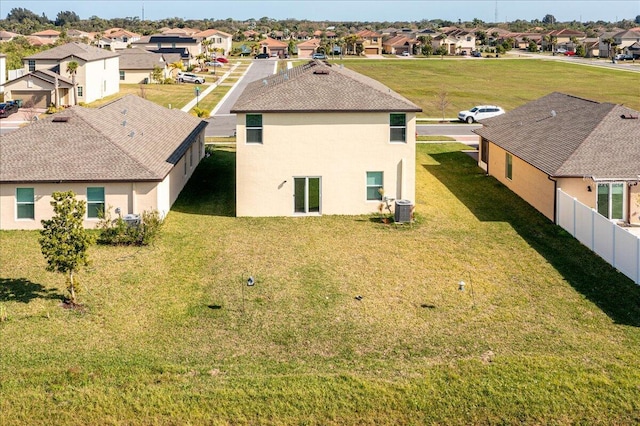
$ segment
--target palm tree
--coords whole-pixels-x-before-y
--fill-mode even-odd
[[[612,46],[615,45],[615,39],[611,37],[609,37],[603,40],[603,41],[606,45],[607,43],[607,55],[610,59],[611,58],[613,57]]]
[[[78,69],[79,65],[77,61],[71,61],[67,63],[66,72],[71,76],[73,89],[72,87],[73,94],[73,98],[72,105],[76,105],[77,103],[77,99],[76,76]]]

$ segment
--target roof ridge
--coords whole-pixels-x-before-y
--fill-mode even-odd
[[[76,106],[72,107],[70,111],[74,112],[75,116],[81,118],[82,121],[94,130],[99,134],[106,138],[112,146],[116,148],[135,163],[141,166],[143,170],[152,175],[155,175],[155,172],[151,170],[146,166],[140,162],[137,158],[133,156],[118,143],[111,139],[111,135],[107,134],[100,129],[93,125],[92,122],[88,121],[80,114],[78,114],[78,111],[82,111],[88,114],[93,114],[108,105],[112,105],[117,101],[123,99],[128,96],[135,96],[130,94],[124,97],[120,98],[101,107],[97,109],[93,109]]]
[[[600,106],[608,107],[608,111],[600,116],[598,120],[593,120],[589,122],[596,122],[596,125],[592,127],[590,131],[586,135],[582,141],[571,153],[556,169],[556,173],[577,156],[581,146],[586,142],[587,142],[592,135],[603,126],[604,118],[618,105],[610,103],[600,103],[593,101]]]

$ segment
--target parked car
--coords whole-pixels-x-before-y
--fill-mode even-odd
[[[0,118],[6,118],[10,116],[12,114],[19,111],[18,110],[19,108],[17,103],[14,101],[8,101],[4,103],[0,103]]]
[[[265,53],[262,53],[255,55],[254,59],[265,59],[269,58],[269,54]]]
[[[322,60],[326,59],[326,55],[323,53],[315,53],[312,55],[312,59],[315,59]]]
[[[205,62],[205,66],[210,67],[223,67],[224,65],[223,63],[216,61],[212,62]]]
[[[472,57],[482,57],[482,53],[479,51],[473,51],[471,54]]]
[[[576,52],[574,51],[567,51],[563,54],[566,56],[575,56]]]
[[[561,53],[563,54],[567,52],[567,49],[563,48],[558,48],[556,51],[556,53]]]
[[[403,51],[401,55],[401,56],[405,56],[407,57],[411,56],[409,52],[407,51]]]
[[[192,73],[188,73],[178,72],[177,77],[177,81],[182,83],[183,82],[189,82],[197,84],[201,84],[205,82],[205,77],[197,75]]]
[[[477,121],[497,116],[506,113],[501,107],[490,105],[482,105],[480,106],[476,106],[470,110],[460,111],[458,115],[459,120],[470,124]]]
[[[632,60],[634,59],[633,55],[629,54],[619,54],[615,55],[615,60],[622,60],[620,61],[628,60]]]
[[[227,63],[229,62],[227,58],[223,57],[216,57],[215,60],[217,62],[223,63]]]

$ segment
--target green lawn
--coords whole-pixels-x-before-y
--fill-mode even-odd
[[[144,95],[145,98],[150,101],[166,107],[170,106],[175,109],[179,109],[183,107],[190,101],[195,98],[195,89],[196,85],[189,83],[181,84],[146,84],[142,85],[134,84],[120,84],[120,89],[119,93],[104,98],[98,101],[93,102],[89,106],[94,107],[98,107],[128,94],[134,94],[140,96]],[[202,91],[207,85],[200,85]]]
[[[457,117],[458,112],[480,104],[495,104],[509,110],[554,91],[565,93],[597,101],[622,104],[640,111],[640,74],[568,63],[563,61],[515,59],[476,60],[472,59],[432,59],[418,60],[400,60],[334,61],[381,82],[411,100],[423,109],[422,117],[442,117],[442,111],[436,104],[440,93],[446,92],[449,104],[445,112],[445,117]]]
[[[0,232],[0,312],[8,317],[0,323],[0,425],[177,424],[287,424],[338,425],[419,424],[638,424],[640,420],[640,289],[493,179],[484,175],[459,144],[419,144],[417,155],[417,225],[396,227],[382,224],[370,216],[327,216],[312,218],[234,218],[234,151],[221,147],[202,163],[170,213],[160,240],[150,248],[91,247],[92,266],[82,272],[84,313],[60,308],[65,280],[45,271],[35,232]],[[249,274],[257,278],[255,287],[244,286]],[[458,291],[459,280],[467,281],[466,292]]]

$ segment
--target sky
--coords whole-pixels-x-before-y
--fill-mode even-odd
[[[633,20],[640,14],[640,0],[451,0],[417,0],[409,1],[383,0],[283,0],[277,1],[241,0],[229,1],[195,0],[80,0],[58,1],[54,0],[0,0],[0,16],[4,19],[12,8],[22,7],[40,15],[44,12],[49,19],[54,19],[59,11],[73,11],[83,19],[95,16],[107,19],[121,17],[141,17],[144,6],[144,20],[154,20],[177,17],[185,19],[224,19],[231,18],[237,20],[266,17],[277,19],[295,18],[316,21],[419,21],[423,19],[440,19],[452,21],[470,21],[476,18],[486,22],[504,22],[519,19],[527,20],[542,19],[547,14],[553,15],[557,21],[604,21],[613,22],[624,19]]]

